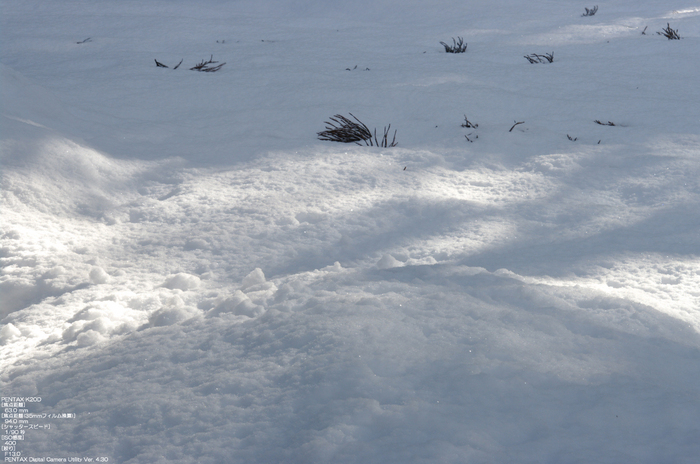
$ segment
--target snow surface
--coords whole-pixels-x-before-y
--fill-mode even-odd
[[[2,184],[0,374],[1,396],[41,396],[33,412],[76,413],[18,443],[23,456],[106,456],[117,463],[309,463],[698,463],[700,442],[700,5],[694,0],[600,2],[596,16],[584,17],[581,2],[455,1],[192,1],[0,0],[0,48]],[[315,137],[330,116],[352,112],[371,127],[397,129],[397,148],[380,148],[321,142]],[[446,54],[439,42],[462,36],[469,45],[465,54]],[[215,74],[187,69],[211,56],[225,65]],[[528,64],[523,55],[552,52],[554,63]],[[683,38],[677,42],[655,34],[669,23]],[[479,127],[461,128],[465,116]]]

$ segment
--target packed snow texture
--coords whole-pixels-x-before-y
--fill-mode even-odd
[[[41,396],[33,412],[76,413],[16,445],[22,456],[105,456],[116,463],[466,463],[697,463],[700,447],[700,10],[692,1],[625,1],[601,3],[595,16],[582,17],[585,5],[577,2],[365,1],[26,1],[0,0],[0,41],[2,209],[0,237],[0,384],[3,396]],[[380,133],[389,123],[397,132],[395,149],[320,142],[316,135],[332,115],[352,113]],[[467,53],[449,55],[439,43],[463,36]],[[188,69],[210,57],[226,65],[211,74]],[[554,53],[554,62],[529,64],[524,55]],[[671,41],[655,33],[670,24],[683,39]]]

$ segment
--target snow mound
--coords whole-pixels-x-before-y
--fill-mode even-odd
[[[176,289],[186,291],[195,289],[199,287],[201,283],[201,281],[199,277],[185,273],[177,273],[179,274],[168,276],[162,286],[169,289]]]
[[[385,254],[377,263],[377,269],[387,269],[404,266],[404,264],[389,254]]]

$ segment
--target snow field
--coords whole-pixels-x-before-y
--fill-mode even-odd
[[[42,411],[76,412],[76,420],[31,436],[21,445],[25,455],[105,455],[117,463],[222,462],[513,462],[692,463],[698,455],[700,308],[700,133],[697,47],[700,9],[690,3],[618,2],[602,5],[595,17],[581,18],[583,5],[575,2],[404,3],[375,2],[349,6],[315,2],[2,2],[0,62],[2,199],[0,242],[0,383],[3,395],[40,395]],[[314,137],[331,115],[350,111],[378,131],[391,122],[400,146],[384,149],[318,142]],[[216,74],[195,73],[186,68],[209,56],[227,64]],[[447,55],[438,43],[460,35],[469,45],[465,55]],[[554,63],[529,65],[522,55],[554,51]],[[655,33],[668,21],[684,39],[670,42]],[[155,68],[153,58],[172,66],[185,59],[181,70]],[[479,128],[460,128],[465,115]]]

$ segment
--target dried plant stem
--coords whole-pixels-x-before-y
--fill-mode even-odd
[[[367,126],[351,113],[349,113],[354,121],[342,115],[338,114],[330,118],[330,122],[326,120],[326,130],[318,133],[319,140],[347,143],[355,143],[360,146],[362,141],[367,146],[390,147],[396,146],[396,129],[391,143],[388,142],[388,137],[391,125],[384,128],[384,132],[382,138],[378,140],[376,129],[372,132]]]

